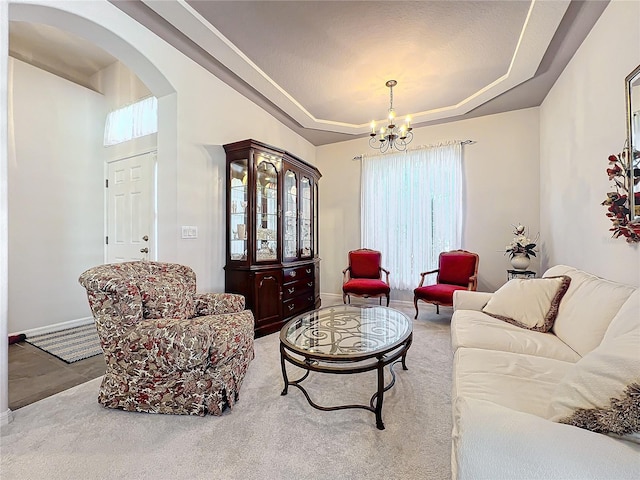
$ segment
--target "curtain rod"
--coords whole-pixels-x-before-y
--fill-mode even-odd
[[[475,140],[465,140],[458,142],[462,145],[474,144],[477,143]],[[355,156],[354,155],[353,160],[360,160],[363,158],[364,154],[360,154],[360,155]],[[407,151],[416,150],[427,147],[428,146],[423,145],[412,149],[408,149]],[[455,143],[457,142],[452,142]]]

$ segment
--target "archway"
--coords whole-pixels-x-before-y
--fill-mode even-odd
[[[12,20],[46,24],[74,34],[104,49],[124,64],[141,79],[158,99],[159,128],[158,133],[158,190],[167,194],[167,198],[174,198],[175,186],[174,174],[177,137],[176,119],[177,115],[177,102],[175,90],[161,71],[140,51],[116,32],[98,23],[102,17],[96,11],[96,7],[111,20],[116,19],[119,23],[135,22],[109,3],[97,4],[86,2],[73,2],[56,5],[52,2],[40,4],[15,1],[4,6],[0,19],[0,30],[8,32],[8,22]],[[11,413],[8,408],[8,353],[6,341],[0,351],[0,423],[7,423],[11,418]],[[170,240],[160,241],[162,237],[162,224],[175,224],[175,212],[172,207],[166,208],[161,201],[158,206],[159,239],[158,250],[162,247],[164,255],[171,255],[174,248]],[[7,338],[8,311],[6,305],[8,286],[5,280],[0,287],[2,291],[1,297],[5,302],[0,302],[0,332]],[[6,86],[6,68],[8,52],[8,44],[5,36],[0,46],[4,70],[0,68],[0,74],[4,76],[2,86]],[[0,227],[6,234],[8,208],[5,196],[0,203]],[[6,180],[8,148],[0,158],[1,174]],[[0,267],[3,280],[8,278],[7,262],[2,262]],[[0,245],[5,253],[7,249],[7,235],[1,235]],[[5,146],[9,142],[0,142]],[[2,194],[6,196],[6,189]]]

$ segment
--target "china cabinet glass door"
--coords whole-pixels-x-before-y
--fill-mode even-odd
[[[229,163],[230,173],[230,227],[228,230],[229,234],[230,256],[231,260],[245,261],[247,258],[247,219],[248,194],[247,188],[248,160],[246,159],[233,161]]]
[[[319,254],[319,214],[318,191],[318,185],[316,182],[314,185],[314,193],[313,204],[315,224],[313,230],[313,255],[317,257]]]
[[[290,258],[297,257],[297,252],[298,236],[297,231],[298,227],[297,214],[297,175],[292,171],[287,169],[284,179],[284,191],[285,195],[284,202],[284,258]]]
[[[276,166],[265,158],[261,156],[257,159],[258,164],[256,170],[256,246],[255,259],[258,261],[270,261],[277,260],[278,250],[278,176]]]
[[[300,257],[310,257],[312,254],[312,204],[311,198],[312,194],[311,181],[308,177],[302,177],[301,182],[301,187],[300,226],[300,234],[301,240]]]

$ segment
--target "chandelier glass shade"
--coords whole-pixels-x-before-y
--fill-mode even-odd
[[[390,106],[388,112],[388,123],[386,127],[381,127],[377,133],[375,121],[371,121],[371,130],[369,143],[372,148],[379,150],[382,154],[389,150],[394,150],[402,151],[406,150],[408,144],[412,141],[413,137],[412,129],[410,125],[410,117],[407,116],[404,124],[400,126],[396,124],[396,115],[393,106],[393,89],[397,84],[397,80],[388,80],[385,85],[390,88]]]

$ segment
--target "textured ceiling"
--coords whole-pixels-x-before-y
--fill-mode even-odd
[[[402,114],[438,109],[459,103],[493,82],[507,72],[530,6],[529,2],[339,2],[192,2],[188,4],[316,118],[361,125],[379,117],[388,107],[390,93],[384,83],[392,78],[400,82],[394,91],[396,111]]]
[[[398,116],[411,115],[414,127],[446,122],[540,105],[556,80],[603,11],[609,1],[431,1],[415,2],[393,1],[239,1],[111,0],[113,4],[317,146],[368,135],[370,121],[385,119],[389,103],[389,90],[384,83],[395,78],[394,106]],[[116,60],[103,51],[44,25],[10,22],[10,54],[82,84],[99,69]]]
[[[540,105],[549,90],[606,6],[608,1],[433,1],[415,2],[393,1],[183,1],[144,0],[113,3],[316,145],[340,141],[368,135],[370,120],[380,121],[386,118],[390,93],[384,82],[396,79],[399,85],[394,89],[394,106],[398,116],[411,115],[415,127]]]

